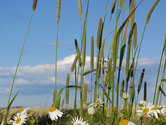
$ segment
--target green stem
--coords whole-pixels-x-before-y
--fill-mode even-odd
[[[161,74],[159,83],[158,88],[157,96],[156,103],[157,106],[158,102],[160,92],[159,87],[160,85],[161,87],[161,81],[163,74],[164,70],[165,72],[166,59],[165,57],[164,62],[164,64]]]
[[[57,22],[57,32],[56,45],[56,49],[55,62],[55,95],[57,92],[57,57],[58,43],[58,38],[59,26],[59,22]],[[55,103],[55,102],[54,101],[54,103]]]
[[[24,41],[21,52],[19,58],[16,69],[13,80],[10,92],[8,100],[8,107],[10,102],[10,101],[13,88],[16,77],[19,66],[22,55],[24,48],[27,38],[29,31],[32,20],[32,19],[34,12],[33,10],[32,13],[29,23],[28,27]],[[9,109],[7,109],[7,112],[5,118],[5,125],[6,125],[8,113]]]
[[[160,72],[161,65],[162,61],[163,55],[165,48],[163,48],[162,53],[160,58],[160,62],[158,70],[156,82],[154,96],[153,101],[153,105],[155,102],[156,94],[158,81]]]

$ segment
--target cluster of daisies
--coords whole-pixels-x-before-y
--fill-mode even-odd
[[[140,108],[138,111],[137,109],[137,113],[139,117],[155,117],[157,119],[161,116],[165,115],[166,111],[166,106],[162,106],[154,105],[151,104],[146,102],[147,101],[141,101],[139,104]]]
[[[28,111],[32,108],[28,107],[27,108],[23,108],[15,115],[14,115],[12,119],[14,120],[10,120],[9,123],[9,124],[16,125],[21,125],[25,123],[26,123],[27,118],[28,114]]]
[[[147,105],[146,101],[141,101],[139,104],[140,109],[138,110],[137,111],[137,115],[140,117],[155,117],[157,119],[161,116],[166,114],[166,106],[161,106],[153,105],[149,103]],[[11,118],[13,119],[8,122],[8,123],[14,125],[21,125],[25,124],[28,116],[28,111],[32,108],[26,107],[28,108],[23,108],[15,115]],[[59,117],[60,119],[64,113],[62,112],[54,106],[51,106],[49,109],[48,114],[51,120],[53,121],[57,121]],[[87,111],[89,115],[94,115],[96,111],[97,108],[103,107],[104,101],[100,100],[102,99],[98,99],[93,103],[89,104],[89,106]],[[72,119],[71,123],[74,125],[89,125],[86,121],[82,120],[84,119],[80,117],[76,117]],[[122,119],[119,123],[119,125],[136,125],[136,124],[126,119]],[[128,98],[128,95],[126,94],[123,96],[125,100],[126,99]]]

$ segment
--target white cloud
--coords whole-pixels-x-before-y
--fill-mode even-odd
[[[138,64],[139,66],[146,65],[152,65],[159,64],[160,59],[158,58],[151,58],[153,59],[149,58],[142,58],[144,59],[140,59],[138,60]]]
[[[4,89],[0,88],[0,94],[9,94],[10,92],[10,88],[6,88]]]
[[[54,64],[41,64],[43,65],[29,66],[20,66],[18,70],[17,77],[15,83],[16,84],[54,84],[55,66]],[[57,79],[57,83],[60,84],[64,84],[66,83],[66,79],[67,73],[70,73],[70,69],[72,64],[75,57],[75,54],[63,58],[65,59],[58,61],[57,66],[58,70]],[[11,83],[15,72],[15,67],[0,67],[0,77],[11,77]],[[144,65],[150,65],[157,64],[159,61],[159,59],[155,58],[150,59],[146,58],[144,59],[140,59],[138,63],[139,66]],[[90,58],[88,55],[86,58],[86,62],[85,71],[90,70]],[[71,83],[74,83],[74,72],[71,76]],[[85,76],[85,82],[87,82],[89,81]],[[96,58],[95,59],[96,61]]]

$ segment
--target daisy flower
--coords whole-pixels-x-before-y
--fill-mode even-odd
[[[95,112],[95,111],[94,107],[89,107],[88,109],[88,113],[89,115],[93,115]]]
[[[152,116],[154,112],[151,110],[153,107],[153,105],[149,103],[148,105],[144,105],[141,109],[142,110],[137,110],[138,116],[140,117],[145,115],[146,116],[151,117]]]
[[[129,94],[126,92],[125,92],[122,97],[123,99],[127,100],[129,98]]]
[[[153,106],[154,107],[150,110],[152,110],[154,115],[158,120],[158,114],[161,115],[165,114],[166,110],[165,106],[158,106],[157,105]]]
[[[162,106],[161,105],[157,106],[157,107],[159,111],[157,112],[161,115],[164,115],[166,112],[166,106]]]
[[[136,124],[132,122],[125,119],[124,119],[120,121],[119,124],[120,125],[136,125]]]
[[[103,102],[100,98],[96,100],[95,103],[91,103],[90,106],[91,107],[103,107],[104,101]]]
[[[26,108],[24,108],[20,109],[19,113],[18,114],[22,115],[23,114],[27,114],[27,112],[32,108],[28,107]]]
[[[88,125],[90,124],[86,123],[86,121],[82,121],[84,120],[80,117],[81,118],[75,117],[77,118],[73,118],[72,124],[75,125]]]
[[[49,116],[52,121],[55,120],[57,120],[59,116],[60,117],[61,117],[63,113],[57,109],[55,108],[57,107],[53,106],[49,108],[49,113],[48,111]]]
[[[23,114],[21,115],[17,113],[13,118],[13,120],[10,120],[9,123],[13,125],[22,125],[27,122],[26,121],[27,114]]]

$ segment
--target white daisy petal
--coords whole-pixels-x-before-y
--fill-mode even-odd
[[[82,121],[84,120],[80,117],[80,118],[77,117],[72,119],[74,120],[70,122],[74,125],[89,125],[89,124],[85,122],[87,121]]]
[[[57,109],[55,108],[57,107],[53,106],[49,108],[49,112],[48,113],[51,120],[53,121],[58,119],[58,117],[62,117],[63,113]]]

